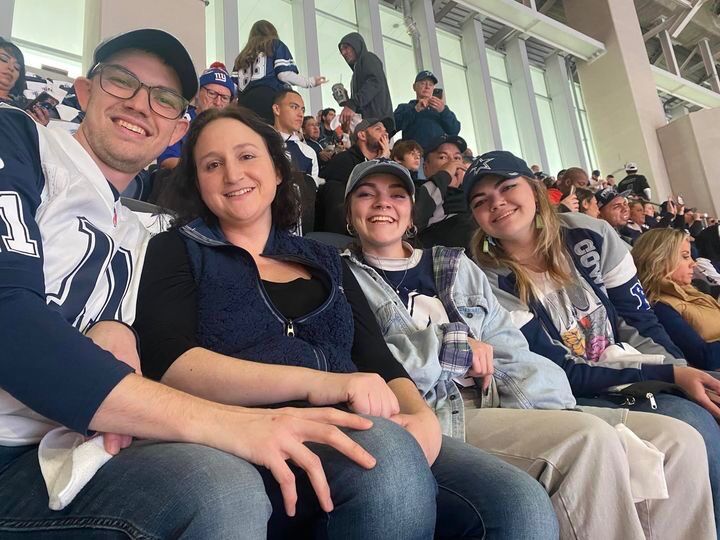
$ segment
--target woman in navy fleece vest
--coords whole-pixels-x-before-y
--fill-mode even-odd
[[[546,493],[529,476],[470,446],[442,438],[437,420],[423,401],[411,379],[389,351],[355,278],[334,249],[290,234],[297,220],[298,206],[281,137],[249,111],[234,107],[203,112],[193,123],[178,170],[176,228],[150,240],[140,287],[136,326],[141,337],[144,374],[212,401],[253,406],[298,402],[307,407],[334,405],[372,416],[373,427],[366,431],[352,431],[347,434],[376,458],[376,467],[366,471],[323,445],[312,445],[307,460],[321,459],[331,494],[317,489],[323,478],[298,476],[298,517],[290,521],[282,515],[277,486],[269,478],[266,485],[275,510],[270,521],[270,536],[296,538],[310,528],[330,538],[485,538],[556,538],[558,526]],[[311,488],[334,502],[319,509],[314,498],[303,494]],[[282,484],[294,483],[290,464],[285,477],[275,477]],[[514,506],[512,513],[491,511],[500,503]]]

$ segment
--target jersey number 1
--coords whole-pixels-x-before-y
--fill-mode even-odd
[[[20,198],[16,192],[8,191],[0,191],[0,217],[6,226],[7,234],[1,236],[4,246],[8,251],[34,257],[39,257],[37,242],[30,238],[28,229],[23,217]]]

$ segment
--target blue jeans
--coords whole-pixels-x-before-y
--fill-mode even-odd
[[[559,527],[549,496],[539,482],[523,471],[489,454],[470,445],[449,437],[443,437],[442,448],[432,470],[438,485],[438,520],[436,528],[436,538],[442,539],[471,538],[494,540],[543,540],[558,539]]]
[[[39,470],[36,447],[18,449],[0,446],[0,538],[17,536],[48,539],[109,538],[164,539],[169,538],[233,539],[265,539],[267,534],[284,529],[295,539],[312,531],[315,537],[365,540],[371,538],[432,539],[436,514],[436,484],[419,446],[404,429],[386,420],[373,418],[374,426],[370,431],[349,432],[349,436],[377,457],[377,465],[370,471],[363,469],[328,447],[313,445],[322,462],[329,482],[335,508],[329,515],[314,510],[319,508],[306,476],[298,475],[298,519],[285,517],[279,488],[267,471],[229,454],[200,445],[144,441],[136,442],[107,463],[66,509],[56,512],[49,510],[47,492]]]
[[[659,414],[675,418],[685,422],[697,430],[705,442],[708,457],[709,473],[714,507],[716,527],[720,538],[720,428],[717,422],[709,412],[699,405],[692,401],[679,396],[665,393],[655,395],[657,407],[656,411],[652,409],[648,400],[628,408],[634,411],[646,412]],[[578,405],[617,408],[621,405],[599,398],[577,398]]]

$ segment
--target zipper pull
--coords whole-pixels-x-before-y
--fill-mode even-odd
[[[658,409],[657,404],[654,396],[653,393],[648,392],[645,397],[650,400],[651,409],[656,410]]]
[[[294,337],[295,333],[293,324],[292,320],[289,320],[286,326],[286,335],[290,337]]]

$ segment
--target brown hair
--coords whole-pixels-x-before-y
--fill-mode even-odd
[[[402,141],[398,141],[393,147],[391,152],[390,159],[397,161],[399,161],[403,159],[405,155],[413,151],[418,151],[422,156],[423,150],[419,143],[413,140],[404,140]]]
[[[537,212],[543,226],[536,230],[536,241],[533,255],[541,255],[550,278],[561,287],[571,281],[569,270],[563,263],[566,258],[564,241],[560,223],[555,210],[548,199],[546,190],[542,184],[536,180],[525,177],[520,177],[529,184],[535,196]],[[488,242],[488,253],[484,252],[483,247],[489,236],[479,227],[470,242],[473,257],[480,267],[508,268],[515,274],[519,298],[526,304],[535,296],[533,282],[525,267],[505,251],[500,240],[492,239],[492,243]]]
[[[250,30],[247,43],[240,53],[236,57],[233,70],[237,72],[251,67],[261,52],[270,57],[272,53],[273,42],[279,39],[277,31],[274,25],[266,20],[258,20],[253,25]]]
[[[651,304],[656,302],[659,298],[663,283],[671,281],[670,276],[679,264],[679,249],[683,241],[687,238],[687,234],[682,230],[660,228],[647,231],[636,240],[631,252],[636,265],[639,278],[648,300]]]

